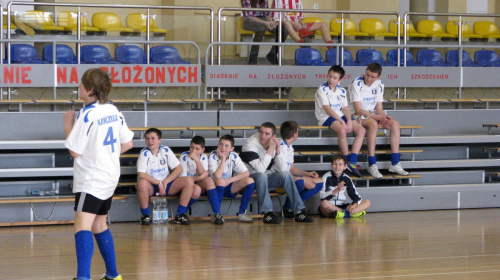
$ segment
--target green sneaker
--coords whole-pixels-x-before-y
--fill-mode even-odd
[[[110,278],[106,275],[105,274],[99,279],[102,280],[122,280],[122,276],[120,275],[118,275],[118,276],[114,278]]]
[[[355,214],[351,214],[351,217],[354,218],[362,217],[362,216],[366,215],[366,211],[363,211]]]
[[[345,215],[345,213],[341,211],[336,211],[335,216],[334,214],[335,219],[343,219]]]

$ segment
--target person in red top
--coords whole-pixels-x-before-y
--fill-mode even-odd
[[[287,12],[281,12],[282,21],[284,26],[293,40],[300,43],[304,42],[304,38],[314,35],[317,30],[321,30],[322,36],[325,42],[334,45],[330,35],[328,26],[323,22],[303,23],[302,20],[304,17],[302,12],[292,11]],[[303,9],[303,6],[301,0],[275,0],[273,3],[272,8],[281,9],[298,10]],[[273,17],[276,22],[279,18],[279,12],[273,12]],[[328,48],[332,48],[334,46],[328,46]]]

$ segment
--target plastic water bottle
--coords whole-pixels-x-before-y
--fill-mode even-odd
[[[160,198],[161,212],[161,223],[168,223],[168,211],[167,202],[166,198],[162,198],[161,200]]]
[[[157,224],[161,223],[162,218],[161,207],[160,199],[156,199],[154,200],[153,201],[153,219],[153,224]]]

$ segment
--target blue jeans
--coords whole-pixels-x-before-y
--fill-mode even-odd
[[[260,213],[271,212],[273,211],[273,207],[269,192],[280,187],[284,187],[286,193],[291,202],[293,210],[297,212],[305,208],[304,204],[296,187],[293,177],[289,172],[281,173],[269,173],[257,172],[250,175],[254,180],[260,209],[259,210]]]

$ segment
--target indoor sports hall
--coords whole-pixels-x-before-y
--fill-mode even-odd
[[[37,0],[1,1],[0,85],[0,279],[73,279],[78,271],[75,251],[73,173],[74,160],[66,147],[63,116],[68,109],[82,112],[85,105],[79,85],[84,71],[99,67],[110,75],[113,87],[108,100],[121,111],[133,135],[133,148],[120,156],[120,176],[106,221],[113,235],[118,273],[126,279],[500,279],[500,57],[500,0],[384,0],[380,1],[292,0],[282,8],[272,8],[273,0],[267,0],[267,7],[245,8],[241,5],[260,1],[232,0],[209,1],[175,0],[115,1]],[[337,135],[327,127],[319,125],[315,115],[315,97],[319,86],[327,81],[329,67],[341,64],[346,74],[340,85],[346,89],[374,61],[384,68],[380,77],[385,85],[383,107],[385,113],[400,122],[400,163],[410,175],[391,174],[390,131],[379,126],[375,155],[382,177],[376,179],[368,173],[368,149],[365,141],[359,153],[360,176],[351,175],[359,195],[372,203],[363,217],[338,219],[319,216],[319,194],[304,202],[312,223],[300,223],[288,218],[277,224],[264,224],[257,194],[253,194],[246,213],[255,220],[244,224],[236,219],[242,196],[223,199],[219,208],[226,222],[222,225],[210,224],[212,208],[205,195],[187,209],[191,225],[166,223],[142,225],[136,186],[138,155],[146,145],[146,129],[156,126],[162,133],[162,145],[168,146],[177,157],[189,149],[193,136],[204,136],[207,155],[217,148],[221,135],[232,134],[236,154],[265,121],[278,126],[291,119],[299,124],[298,138],[294,143],[294,166],[304,171],[316,171],[320,176],[332,170],[331,160],[339,151]],[[261,33],[245,29],[248,14],[268,14],[275,26],[286,25],[289,16],[299,14],[304,26],[322,26],[317,31],[292,33],[280,27]],[[107,270],[96,244],[91,269],[92,279],[100,279]],[[279,190],[270,194],[274,213],[281,217],[287,195]],[[179,195],[167,196],[168,217],[172,221],[179,204]],[[350,147],[355,137],[352,132],[346,136]],[[300,10],[289,6],[302,1]],[[150,197],[150,208],[158,197]]]

